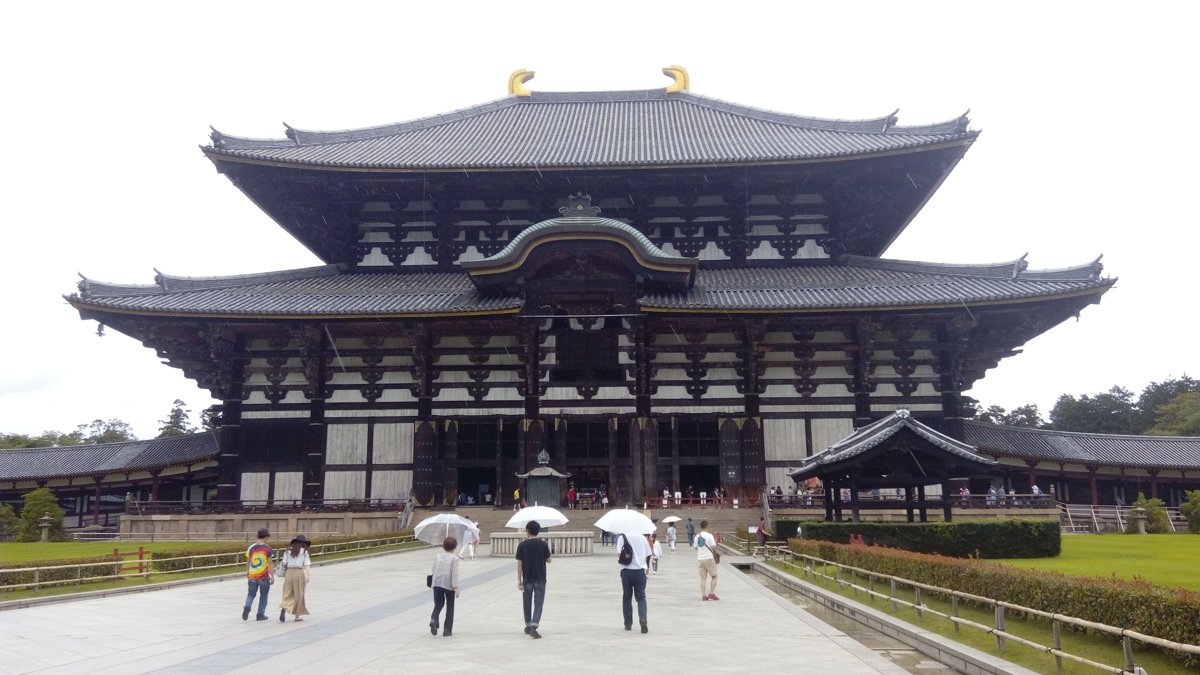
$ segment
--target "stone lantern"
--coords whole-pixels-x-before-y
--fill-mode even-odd
[[[516,474],[517,477],[526,480],[525,501],[531,505],[538,504],[556,508],[560,506],[561,484],[563,479],[569,478],[570,474],[559,472],[549,466],[549,453],[542,449],[537,458],[540,465],[525,474]]]
[[[1146,534],[1146,523],[1148,519],[1146,508],[1139,506],[1135,506],[1130,509],[1129,513],[1129,517],[1135,524],[1137,534]]]
[[[49,532],[52,525],[52,520],[48,512],[44,512],[44,515],[38,519],[38,526],[41,530],[41,535],[40,542],[48,542]]]

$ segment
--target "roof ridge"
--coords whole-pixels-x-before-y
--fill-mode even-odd
[[[842,259],[853,266],[898,271],[906,271],[947,275],[1045,281],[1064,280],[1098,280],[1103,267],[1099,262],[1100,258],[1088,263],[1056,269],[1036,270],[1029,270],[1026,256],[1010,261],[987,263],[945,263],[871,257],[852,254],[843,254]]]
[[[1200,441],[1200,436],[1178,436],[1135,434],[1114,434],[1095,432],[1084,432],[1025,427],[997,424],[971,419],[965,419],[962,423],[981,428],[997,428],[1006,432],[1029,433],[1044,436],[1056,435],[1078,437],[1097,437],[1116,440],[1120,439],[1160,441],[1172,442],[1182,440]]]
[[[785,113],[726,101],[685,91],[668,93],[662,88],[642,90],[589,91],[533,91],[529,97],[512,95],[437,114],[403,121],[353,129],[331,130],[305,130],[284,123],[286,139],[261,139],[231,135],[212,128],[210,149],[231,151],[238,150],[298,147],[333,144],[379,138],[442,125],[516,106],[582,103],[633,103],[645,101],[675,101],[769,123],[782,124],[798,128],[839,132],[902,135],[960,135],[968,132],[969,120],[965,114],[951,120],[920,126],[897,126],[897,110],[878,118],[858,119],[826,118]]]
[[[253,283],[269,283],[338,275],[342,270],[341,265],[332,264],[303,268],[224,276],[196,277],[168,275],[156,269],[155,284],[119,284],[92,280],[81,274],[81,280],[78,285],[80,297],[87,298],[112,297],[131,295],[154,295],[172,292],[225,288]]]

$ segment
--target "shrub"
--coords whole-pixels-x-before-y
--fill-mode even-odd
[[[53,492],[47,488],[38,488],[22,495],[24,501],[21,513],[21,522],[17,541],[28,542],[40,541],[41,537],[40,519],[47,514],[50,518],[49,541],[61,541],[66,539],[63,527],[64,510],[59,506],[58,501]]]
[[[916,552],[937,554],[954,557],[1007,558],[1057,557],[1061,551],[1061,531],[1059,523],[1053,521],[1025,519],[1012,519],[1000,521],[980,521],[916,523],[861,522],[857,523],[819,521],[802,523],[804,538],[849,544],[852,536],[861,537],[865,543]]]
[[[1193,533],[1200,533],[1200,489],[1186,492],[1187,501],[1181,504],[1180,509],[1183,515],[1187,518],[1189,531]]]
[[[15,537],[20,527],[21,521],[10,504],[0,504],[0,541],[6,540],[11,537]]]
[[[1145,532],[1157,534],[1171,532],[1169,520],[1163,501],[1157,498],[1146,499],[1143,493],[1139,493],[1131,507],[1143,507],[1146,511]],[[1129,517],[1126,522],[1125,533],[1138,533],[1135,519]]]
[[[21,584],[29,584],[35,581],[35,571],[11,571],[27,568],[42,567],[36,578],[41,583],[56,581],[71,581],[81,578],[85,580],[89,578],[117,575],[119,566],[114,555],[110,555],[70,559],[55,559],[0,565],[0,585]],[[81,564],[87,566],[79,568],[72,567],[56,568],[60,566]]]
[[[1157,586],[1141,580],[1077,577],[1055,572],[1017,569],[998,564],[868,546],[851,546],[822,541],[791,539],[788,547],[795,552],[910,580],[1118,627],[1125,627],[1137,632],[1187,644],[1200,644],[1200,593]]]

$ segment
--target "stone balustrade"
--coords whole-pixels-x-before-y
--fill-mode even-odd
[[[582,556],[593,555],[593,541],[595,536],[593,531],[545,531],[539,534],[539,538],[546,540],[555,556]],[[523,531],[515,532],[490,532],[491,556],[511,558],[515,555],[517,545],[528,536]]]

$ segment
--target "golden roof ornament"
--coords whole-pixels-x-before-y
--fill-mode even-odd
[[[663,74],[670,76],[674,79],[674,83],[666,88],[666,93],[674,93],[688,90],[690,85],[689,76],[687,70],[681,66],[677,65],[672,65],[662,69]]]
[[[509,76],[508,85],[508,91],[509,95],[528,97],[531,96],[531,91],[523,85],[535,76],[535,72],[527,69],[520,69],[515,71]]]

